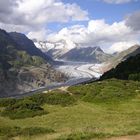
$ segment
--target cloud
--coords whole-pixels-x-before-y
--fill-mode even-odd
[[[128,15],[125,20],[126,25],[130,27],[136,31],[140,31],[140,11],[137,11],[133,13]]]
[[[83,10],[76,4],[72,4],[64,3],[60,0],[15,0],[3,0],[5,1],[0,1],[0,21],[1,25],[5,24],[5,27],[9,29],[9,28],[12,24],[16,30],[16,27],[19,28],[19,26],[25,26],[26,30],[27,28],[27,27],[31,30],[38,30],[42,28],[45,28],[48,23],[53,22],[62,22],[77,21],[88,20],[88,12],[84,10]]]
[[[140,38],[140,11],[138,11],[128,15],[124,20],[119,22],[115,22],[112,24],[108,24],[104,19],[94,20],[88,19],[88,12],[80,8],[80,6],[74,3],[70,4],[71,3],[65,3],[61,0],[0,0],[0,28],[6,29],[8,31],[15,31],[27,33],[29,38],[36,38],[40,40],[58,41],[63,39],[71,43],[69,44],[74,44],[85,47],[86,46],[102,46],[105,51],[112,52],[120,51],[125,49],[129,47],[133,44],[137,43]],[[63,28],[63,29],[56,33],[51,33],[47,28],[48,23],[58,22],[62,23],[74,21],[84,21],[85,19],[88,23],[88,26],[82,25],[76,25],[68,27]],[[108,3],[119,4],[124,3],[136,1],[137,0],[101,0]]]
[[[137,0],[103,0],[104,2],[112,4],[121,4],[126,3],[139,1]]]
[[[30,27],[27,25],[15,25],[10,23],[8,24],[7,22],[7,24],[0,22],[0,28],[3,29],[4,29],[9,32],[14,32],[12,31],[20,32],[24,32],[25,33],[30,31],[32,27]]]
[[[120,52],[129,48],[134,45],[139,44],[139,41],[136,40],[134,41],[121,42],[113,43],[111,47],[110,46],[107,52],[109,53],[116,52]]]
[[[0,13],[9,13],[14,9],[12,8],[16,6],[16,1],[6,0],[2,1],[0,1]],[[7,4],[8,2],[8,6]],[[6,7],[7,7],[7,8],[6,9]]]
[[[140,32],[139,34],[135,34],[135,31],[125,24],[125,21],[117,22],[112,23],[114,24],[108,24],[104,21],[106,20],[100,19],[102,20],[91,20],[89,21],[87,26],[79,25],[72,26],[70,27],[64,28],[57,33],[50,34],[47,39],[50,41],[54,41],[52,40],[58,41],[62,39],[68,40],[66,39],[68,39],[77,44],[84,47],[87,46],[102,46],[105,51],[110,53],[112,52],[121,51],[127,48],[136,43],[138,43],[138,37],[140,36]]]
[[[47,40],[46,39],[48,33],[46,29],[42,29],[37,31],[32,31],[27,34],[27,36],[31,39],[37,39],[41,41]]]

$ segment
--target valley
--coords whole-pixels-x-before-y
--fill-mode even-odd
[[[69,57],[63,54],[64,58],[60,60],[57,56],[61,57],[60,54],[54,55],[56,52],[55,48],[51,48],[51,53],[55,56],[53,57],[46,52],[37,48],[34,43],[23,35],[18,33],[12,33],[12,36],[0,29],[0,33],[4,37],[0,40],[2,45],[0,55],[1,70],[0,85],[0,111],[0,140],[24,140],[88,140],[97,139],[101,140],[108,139],[113,139],[117,137],[122,138],[129,138],[129,135],[137,135],[131,138],[139,138],[140,126],[139,122],[140,114],[139,106],[140,98],[140,79],[139,75],[140,57],[139,53],[140,47],[139,45],[132,46],[131,48],[120,53],[114,54],[114,56],[104,53],[100,47],[90,47],[82,49],[74,48],[76,49],[69,50]],[[33,48],[34,52],[27,48],[28,45]],[[76,52],[74,59],[72,58],[73,51]],[[76,58],[79,56],[83,59],[80,61]],[[57,53],[63,51],[62,47]],[[84,53],[87,48],[86,57]],[[12,46],[10,48],[8,44]]]
[[[47,90],[52,90],[63,87],[67,87],[82,83],[83,82],[89,81],[91,79],[97,79],[102,75],[102,71],[101,71],[104,64],[91,64],[83,62],[70,62],[63,61],[63,65],[55,66],[55,69],[60,72],[65,74],[68,78],[69,79],[64,82],[55,82],[48,85],[44,87],[43,86],[37,89],[32,89],[32,91],[26,92],[19,95],[16,94],[8,97],[21,98],[28,96],[34,95]]]
[[[0,140],[140,140],[140,0],[0,0]]]

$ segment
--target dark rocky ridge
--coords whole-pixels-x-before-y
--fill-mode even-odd
[[[25,50],[29,54],[33,56],[36,55],[34,56],[39,56],[46,60],[48,61],[46,62],[53,64],[54,62],[52,58],[47,55],[43,53],[42,52],[40,49],[36,48],[36,47],[33,42],[33,41],[29,39],[23,34],[15,32],[10,32],[12,33],[9,33],[12,38],[19,46],[17,46],[17,49],[21,50]]]
[[[26,92],[45,86],[53,82],[57,82],[64,81],[68,78],[62,74],[63,73],[58,72],[51,66],[52,60],[44,54],[38,49],[34,46],[33,42],[28,39],[25,35],[18,33],[10,33],[10,34],[3,30],[0,30],[0,97],[4,97],[9,96],[16,94],[20,94]]]

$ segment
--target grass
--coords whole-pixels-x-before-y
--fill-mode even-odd
[[[58,90],[55,90],[46,94],[43,94],[35,95],[29,98],[31,100],[41,105],[45,104],[56,105],[66,106],[75,104],[76,102],[75,98],[69,94]]]
[[[8,106],[6,105],[4,109],[1,112],[1,116],[5,116],[3,117],[7,116],[11,119],[19,119],[29,117],[33,117],[39,115],[43,115],[48,113],[46,110],[45,112],[43,108],[42,108],[36,103],[32,101],[27,98],[28,99],[24,98],[26,99],[15,100],[17,101],[13,103],[15,104],[9,104]],[[6,101],[7,103],[7,100]]]
[[[31,117],[40,116],[48,113],[48,111],[43,109],[41,106],[45,104],[57,105],[66,106],[72,105],[76,103],[76,99],[72,96],[67,93],[63,92],[60,92],[59,90],[57,91],[53,91],[46,94],[42,94],[34,95],[30,97],[25,97],[27,98],[17,100],[13,99],[1,99],[0,102],[1,107],[3,107],[3,110],[1,110],[1,116],[8,117],[11,119],[21,119]]]
[[[97,89],[101,90],[98,94],[99,97],[93,95],[96,95],[92,92],[94,85],[92,84],[90,85],[78,86],[67,89],[74,95],[71,95],[74,102],[68,104],[64,106],[60,103],[54,104],[48,102],[41,105],[44,111],[50,112],[41,116],[36,116],[33,118],[16,119],[12,120],[9,118],[0,116],[0,128],[15,128],[15,127],[23,129],[26,128],[43,128],[45,129],[50,128],[56,131],[52,134],[43,133],[39,135],[20,135],[20,134],[13,136],[13,139],[20,140],[77,140],[81,140],[100,139],[108,137],[126,135],[132,135],[140,133],[140,101],[139,82],[128,81],[112,80],[108,80],[101,83],[95,83]],[[102,96],[103,92],[107,97],[111,96],[109,100],[104,100],[104,96]],[[93,94],[91,99],[89,97],[86,99],[89,93]],[[114,94],[113,90],[117,92],[117,88],[122,93],[116,92]],[[112,95],[113,93],[113,98],[111,101]],[[63,95],[61,98],[65,98]],[[120,95],[118,97],[117,93]],[[0,132],[1,138],[2,136]]]
[[[50,133],[54,133],[55,131],[51,129],[38,127],[30,127],[26,128],[14,127],[0,127],[0,136],[1,136],[0,138],[3,139],[11,139],[13,137],[21,135],[19,136],[26,136],[24,137],[29,136],[38,135]]]
[[[95,138],[99,138],[97,139],[102,138],[108,137],[111,135],[101,133],[97,133],[85,132],[75,132],[77,133],[72,133],[68,135],[65,135],[61,136],[55,140],[89,140]]]
[[[131,99],[137,95],[140,90],[140,82],[128,81],[127,82],[123,80],[118,80],[113,79],[109,80],[97,82],[93,84],[84,85],[69,87],[68,91],[72,93],[79,98],[84,101],[91,102],[108,102],[112,102],[117,101],[115,102]]]

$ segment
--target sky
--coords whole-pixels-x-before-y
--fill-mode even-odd
[[[26,34],[29,38],[33,39],[35,38],[42,41],[46,40],[50,42],[56,42],[62,40],[62,39],[74,44],[79,44],[77,45],[82,47],[93,46],[99,46],[109,53],[119,52],[124,50],[135,44],[140,44],[140,0],[0,0],[0,28],[4,29],[9,32],[14,32],[12,31],[20,32]]]

